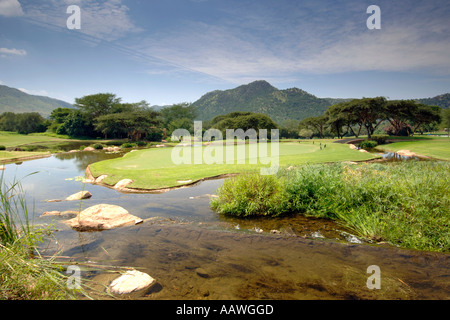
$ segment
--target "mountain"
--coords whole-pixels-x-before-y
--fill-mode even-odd
[[[244,111],[268,114],[276,123],[281,123],[285,120],[291,119],[300,120],[310,116],[318,116],[323,114],[330,105],[347,99],[319,98],[303,90],[296,88],[292,88],[284,90],[280,90],[263,80],[259,80],[246,85],[242,85],[236,88],[224,91],[218,90],[207,93],[192,104],[197,108],[199,119],[204,121],[209,120],[216,116],[230,113],[236,111]]]
[[[421,103],[428,105],[432,105],[441,107],[442,108],[446,108],[446,109],[450,108],[450,93],[446,93],[446,94],[439,95],[435,97],[431,98],[417,99],[418,102]]]
[[[46,117],[50,116],[51,111],[59,107],[68,108],[75,108],[70,104],[63,101],[43,96],[30,95],[17,89],[2,85],[0,85],[0,114],[4,112],[24,113],[27,112],[37,112]]]
[[[192,104],[197,108],[199,120],[205,121],[210,120],[216,116],[226,114],[237,111],[243,111],[259,113],[265,113],[279,124],[288,119],[301,120],[308,117],[321,115],[326,111],[329,106],[342,102],[351,101],[351,98],[346,99],[338,98],[319,98],[303,90],[296,88],[292,88],[284,90],[280,90],[274,87],[269,83],[263,80],[259,80],[249,84],[240,86],[236,88],[223,91],[217,90],[208,93]],[[448,93],[432,98],[416,99],[417,102],[429,105],[436,105],[445,108],[449,108],[450,104],[450,94]]]

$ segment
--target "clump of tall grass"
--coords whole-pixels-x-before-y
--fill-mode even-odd
[[[271,178],[258,179],[255,174],[247,175],[226,181],[219,191],[219,198],[212,201],[212,208],[221,213],[238,216],[273,216],[293,214],[333,219],[352,229],[360,235],[377,240],[384,240],[405,247],[425,250],[449,252],[450,245],[450,164],[446,162],[403,162],[388,164],[361,164],[357,165],[337,164],[306,165],[290,170],[284,169]],[[265,210],[264,203],[270,203],[269,210]],[[266,196],[267,190],[276,190]],[[251,208],[260,208],[259,212]]]
[[[0,179],[0,300],[9,299],[19,300],[46,299],[63,299],[74,298],[77,291],[67,288],[66,281],[67,277],[63,272],[63,267],[52,260],[43,259],[36,250],[37,246],[43,239],[43,235],[49,231],[48,229],[36,228],[31,224],[23,190],[20,183],[15,181],[9,184],[5,183],[1,174]]]
[[[283,214],[283,209],[286,204],[286,192],[283,186],[283,180],[273,176],[263,176],[256,172],[238,176],[230,180],[225,181],[220,193],[220,197],[215,199],[211,203],[211,207],[215,210],[226,215],[234,215],[240,217],[269,216],[277,216]]]

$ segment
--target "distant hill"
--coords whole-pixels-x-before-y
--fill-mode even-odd
[[[351,99],[319,98],[303,90],[296,88],[292,88],[284,90],[280,90],[263,80],[259,80],[246,85],[242,85],[234,89],[222,91],[218,90],[207,93],[192,104],[197,107],[199,120],[210,120],[216,116],[230,113],[236,111],[245,111],[259,113],[264,113],[270,116],[275,122],[280,123],[286,120],[291,119],[300,120],[310,116],[318,116],[323,114],[329,106],[335,103]]]
[[[288,119],[301,120],[308,117],[322,115],[327,109],[330,106],[338,103],[352,100],[352,98],[343,99],[341,98],[319,98],[303,90],[296,88],[292,88],[284,90],[280,90],[274,87],[269,83],[263,80],[259,80],[246,85],[242,85],[236,88],[224,91],[218,90],[207,93],[192,104],[197,107],[199,120],[205,121],[210,120],[216,116],[226,114],[237,111],[243,111],[259,113],[264,113],[270,116],[273,120],[279,124]],[[449,108],[450,102],[450,94],[447,93],[433,98],[420,99],[416,99],[418,102],[429,105],[436,105],[445,108]]]
[[[450,93],[446,93],[446,94],[439,95],[435,97],[431,98],[417,99],[415,100],[417,101],[424,104],[428,105],[432,105],[437,106],[448,109],[449,107],[450,109]]]
[[[24,113],[27,112],[37,112],[46,117],[50,116],[51,111],[59,107],[68,108],[75,108],[70,104],[63,101],[43,96],[30,95],[17,89],[2,85],[0,85],[0,114],[4,112]]]

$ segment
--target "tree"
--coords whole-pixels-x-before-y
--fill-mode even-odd
[[[93,135],[94,128],[91,123],[87,118],[85,114],[78,110],[75,111],[68,115],[66,119],[59,129],[57,133],[65,132],[67,134],[72,137],[88,137]]]
[[[159,113],[151,110],[139,110],[131,112],[124,112],[104,115],[97,118],[95,128],[107,137],[116,138],[122,138],[126,137],[133,141],[141,140],[142,138],[146,138],[151,132],[154,129],[161,124],[161,120],[159,118]]]
[[[211,120],[211,128],[217,129],[221,131],[225,138],[227,129],[234,130],[241,129],[245,132],[250,129],[256,130],[257,137],[259,137],[259,131],[263,129],[267,130],[267,137],[270,138],[272,129],[278,129],[278,127],[274,121],[267,115],[249,112],[233,112],[226,115],[217,116]]]
[[[280,137],[294,139],[298,138],[298,129],[299,121],[292,119],[288,120],[284,120],[282,124],[280,130]]]
[[[421,127],[427,125],[427,124],[438,123],[441,121],[441,108],[437,106],[431,106],[422,104],[418,104],[416,112],[415,111],[414,116],[410,121],[412,125],[412,129],[413,135]]]
[[[5,131],[16,131],[17,125],[17,115],[12,112],[4,112],[0,117],[0,130]]]
[[[443,109],[442,112],[442,122],[447,130],[447,134],[450,138],[450,109]]]
[[[303,119],[299,124],[299,130],[304,129],[309,129],[319,134],[320,138],[323,138],[325,127],[326,129],[328,119],[326,115],[321,115],[323,116],[310,117]]]
[[[370,139],[372,134],[379,125],[383,122],[386,117],[386,99],[383,97],[377,97],[375,98],[371,98],[355,99],[349,102],[348,106],[357,123],[361,126],[364,126],[367,131],[368,137]]]
[[[21,134],[26,134],[38,132],[42,132],[46,131],[45,120],[39,113],[35,112],[30,112],[32,113],[27,113],[17,114],[17,132]]]
[[[176,127],[176,123],[173,122],[180,119],[188,119],[192,124],[197,116],[197,112],[195,107],[189,103],[179,103],[181,104],[176,104],[169,107],[163,108],[160,112],[164,128],[169,129],[169,134],[173,131],[168,128],[170,127]]]
[[[111,93],[100,93],[98,94],[88,95],[81,98],[76,98],[74,105],[83,113],[89,117],[87,118],[92,120],[100,116],[123,111],[122,110],[121,99],[116,97],[116,95]]]

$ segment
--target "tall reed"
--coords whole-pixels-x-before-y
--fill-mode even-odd
[[[3,173],[0,177],[0,300],[9,299],[17,300],[48,299],[75,299],[82,290],[72,290],[66,285],[67,277],[63,272],[65,268],[51,259],[43,259],[37,250],[37,246],[43,239],[44,234],[49,233],[49,228],[35,228],[30,219],[24,191],[20,182],[15,180],[9,183],[5,182]]]

